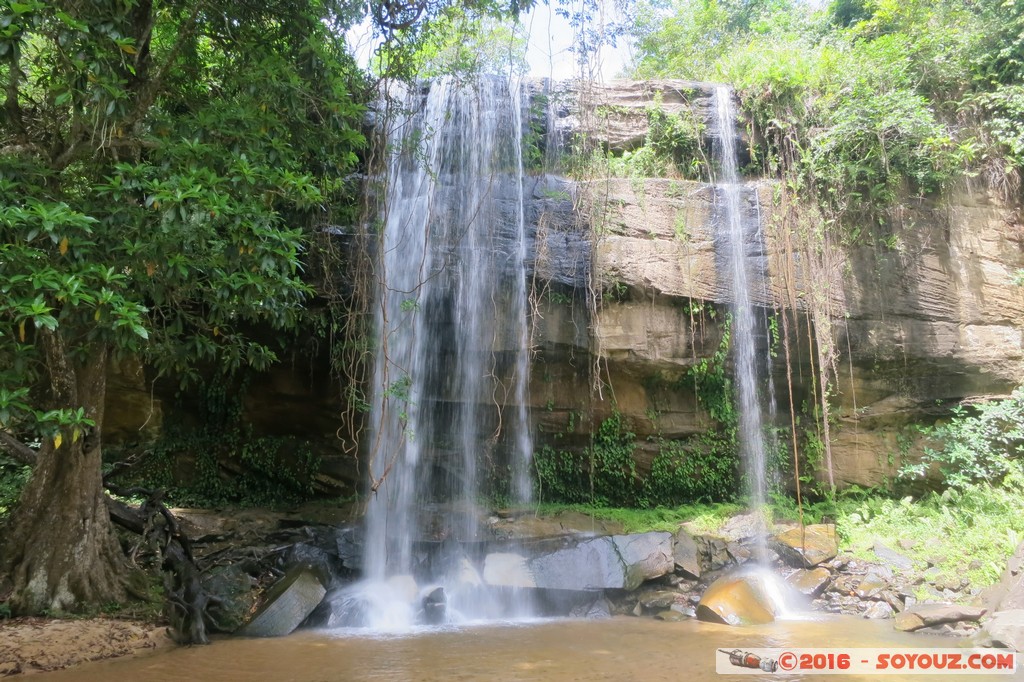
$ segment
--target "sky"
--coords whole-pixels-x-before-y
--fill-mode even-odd
[[[575,55],[570,51],[574,34],[568,20],[558,15],[546,4],[539,2],[532,10],[521,17],[521,21],[528,33],[527,59],[530,76],[552,78],[557,80],[566,79],[579,75],[579,69]],[[594,77],[603,80],[609,80],[620,74],[630,61],[630,53],[627,45],[621,45],[614,49],[606,47],[601,50],[593,61]],[[360,64],[366,67],[377,43],[372,36],[372,25],[369,19],[349,30],[346,37]],[[607,5],[608,18],[615,18],[612,0],[603,0],[600,4]]]
[[[548,4],[539,3],[521,19],[529,34],[527,57],[531,76],[565,79],[579,74],[574,54],[570,52],[574,31],[566,19],[557,15]],[[595,74],[603,80],[609,80],[620,74],[630,61],[630,53],[627,45],[623,44],[613,49],[606,46],[597,54]],[[611,1],[603,2],[609,19],[617,18]]]

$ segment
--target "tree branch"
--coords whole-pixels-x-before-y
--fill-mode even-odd
[[[34,466],[37,458],[36,452],[8,433],[4,431],[0,431],[0,447],[17,461],[30,466]]]

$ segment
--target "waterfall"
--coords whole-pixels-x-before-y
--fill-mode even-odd
[[[744,219],[743,202],[745,188],[739,177],[736,143],[736,118],[732,90],[726,86],[717,86],[714,92],[715,133],[713,151],[718,171],[716,181],[719,218],[723,227],[724,256],[729,274],[732,296],[731,346],[735,365],[734,373],[737,391],[738,428],[739,445],[753,509],[760,514],[766,500],[767,475],[766,442],[762,412],[762,400],[769,405],[773,404],[771,376],[763,366],[771,361],[767,355],[758,360],[757,336],[767,333],[763,316],[758,315],[751,296],[758,283],[766,294],[766,279],[763,240],[759,224],[751,226]],[[758,208],[756,192],[751,192],[756,213]],[[759,386],[765,386],[765,395],[760,395]]]
[[[406,608],[409,592],[442,586],[447,594],[449,619],[456,610],[468,617],[480,616],[479,594],[455,604],[460,589],[480,584],[464,547],[480,540],[478,502],[486,492],[500,492],[516,503],[527,502],[530,494],[529,464],[532,448],[527,412],[528,340],[522,134],[523,114],[519,82],[484,76],[468,84],[445,78],[405,93],[401,116],[387,122],[388,163],[387,190],[378,261],[377,349],[368,454],[371,478],[380,483],[367,509],[364,571],[368,584],[377,586],[367,619],[370,626],[400,626],[416,620],[417,599]]]

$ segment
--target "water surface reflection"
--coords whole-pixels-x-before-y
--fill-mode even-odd
[[[927,676],[729,676],[715,674],[715,648],[791,647],[957,647],[957,640],[893,632],[890,621],[871,621],[850,617],[780,622],[760,627],[734,628],[693,621],[673,623],[626,617],[595,621],[566,620],[425,630],[404,635],[370,636],[348,631],[305,631],[283,639],[224,639],[210,646],[166,650],[141,658],[93,663],[75,669],[32,676],[32,681],[107,682],[111,680],[245,682],[264,680],[304,682],[391,681],[439,682],[536,680],[546,682],[751,680],[780,677],[789,680],[868,680],[1011,679],[1006,676],[931,675]]]

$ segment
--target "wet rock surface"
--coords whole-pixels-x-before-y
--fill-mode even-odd
[[[835,557],[838,553],[838,541],[834,525],[826,524],[807,525],[803,528],[797,527],[785,531],[775,537],[775,543],[781,557],[790,565],[809,568],[816,566]]]
[[[290,634],[313,612],[328,592],[313,570],[304,566],[297,566],[272,587],[264,599],[263,604],[248,623],[241,629],[240,634],[253,637],[276,637]]]
[[[736,626],[756,625],[775,621],[775,605],[766,591],[762,581],[752,576],[727,576],[717,580],[707,588],[696,609],[696,617],[701,620]]]

